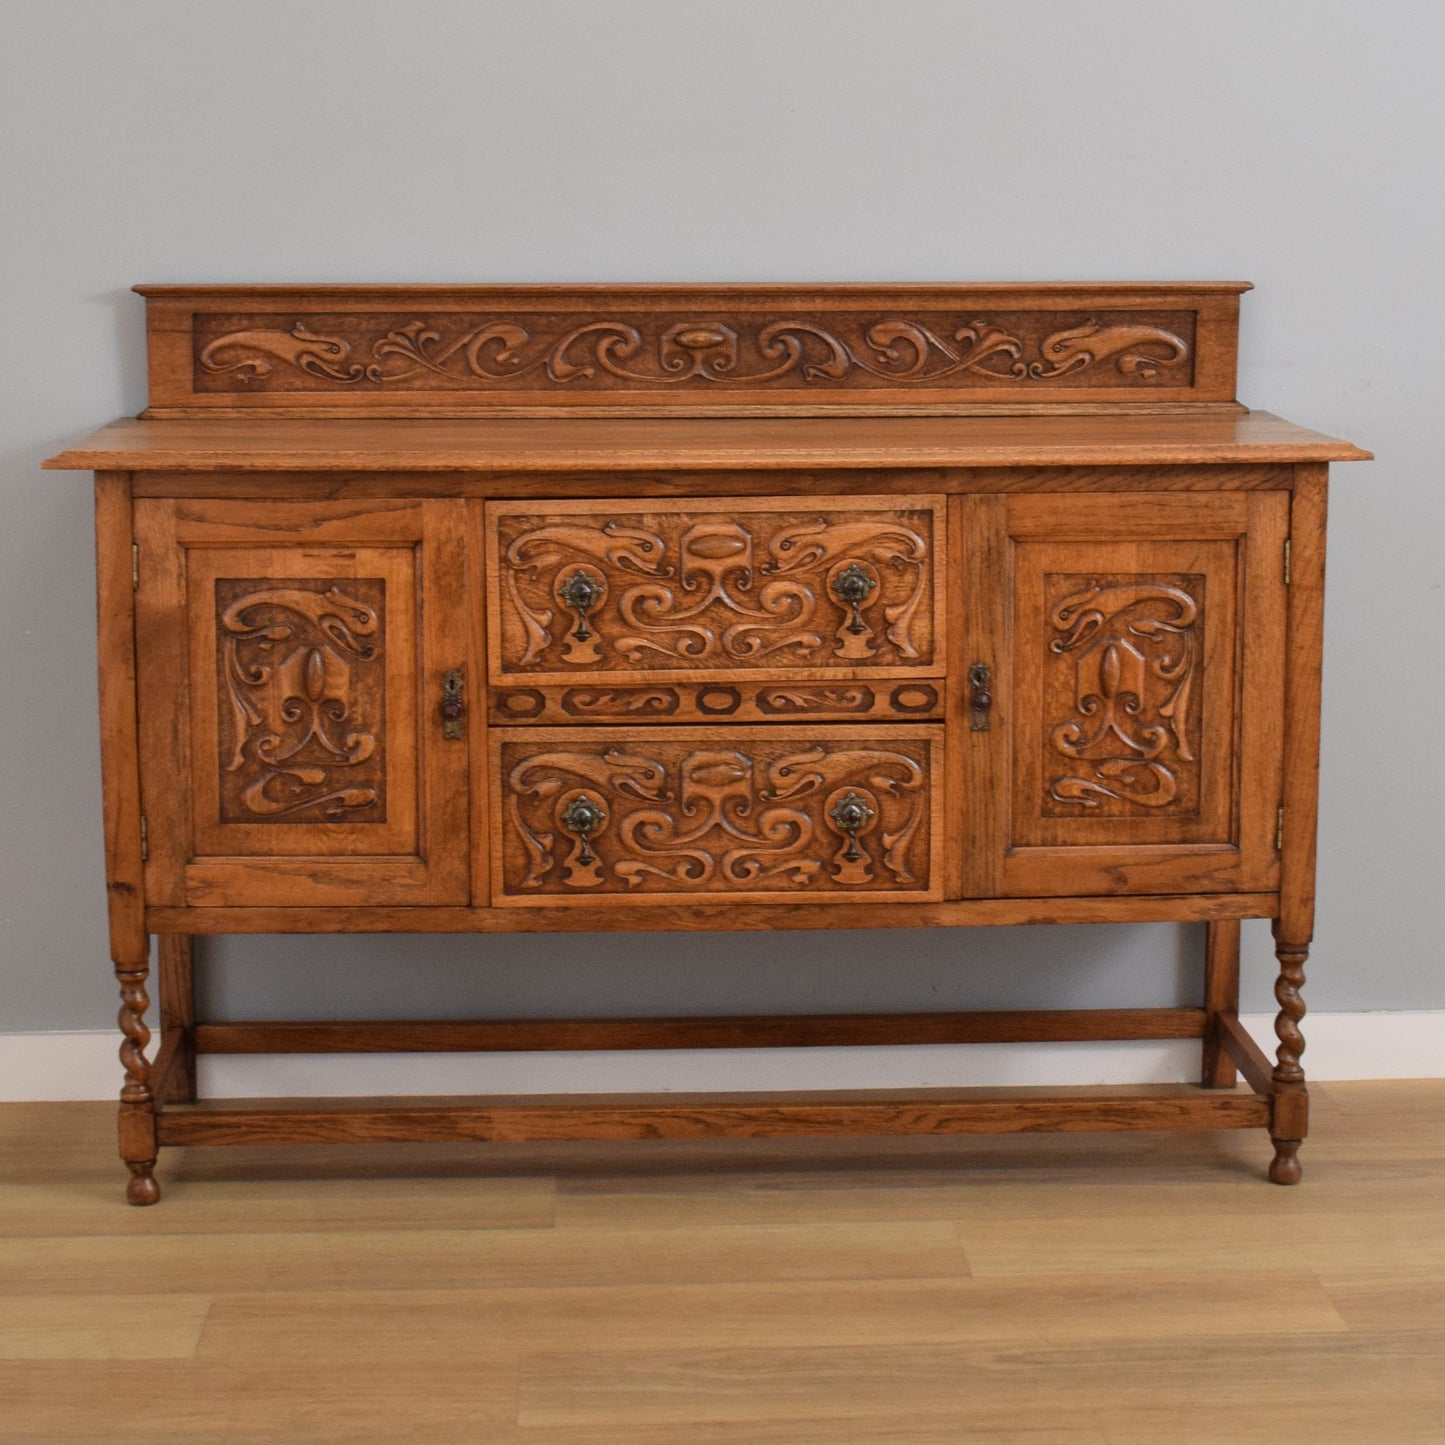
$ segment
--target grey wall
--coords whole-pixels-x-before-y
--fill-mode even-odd
[[[0,15],[0,93],[5,149],[0,187],[0,682],[0,1031],[105,1027],[114,1016],[105,945],[96,746],[89,479],[38,471],[39,460],[91,426],[144,404],[140,281],[936,280],[1244,278],[1243,398],[1377,449],[1375,465],[1338,468],[1330,570],[1320,922],[1309,1000],[1316,1009],[1442,1008],[1445,990],[1434,912],[1442,884],[1441,629],[1445,492],[1437,477],[1445,276],[1437,70],[1445,23],[1438,0],[1140,3],[799,0],[410,1],[7,0]],[[441,1009],[529,1011],[1166,1001],[1187,995],[1196,930],[1156,927],[959,933],[225,941],[208,953],[206,995],[217,1012],[406,1010],[418,979]],[[1266,928],[1249,926],[1250,1007],[1266,1007]]]

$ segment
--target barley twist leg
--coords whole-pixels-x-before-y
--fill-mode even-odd
[[[1271,1134],[1276,1151],[1268,1172],[1271,1182],[1283,1185],[1297,1184],[1302,1176],[1298,1152],[1306,1131],[1308,1103],[1305,1076],[1300,1060],[1306,1045],[1300,1025],[1306,1011],[1301,992],[1304,984],[1308,945],[1279,941],[1276,948],[1280,969],[1274,990],[1279,1009],[1274,1028],[1278,1039],[1277,1062],[1272,1074],[1274,1092]]]
[[[143,1018],[150,1003],[146,988],[148,965],[116,967],[116,976],[120,986],[121,1004],[117,1020],[123,1036],[119,1052],[125,1075],[120,1097],[119,1138],[121,1156],[131,1174],[125,1193],[131,1205],[152,1205],[160,1199],[160,1189],[154,1175],[157,1151],[154,1103],[150,1085],[150,1064],[145,1052],[152,1035]]]

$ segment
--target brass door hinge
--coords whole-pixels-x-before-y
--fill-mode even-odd
[[[1275,839],[1275,847],[1278,852],[1282,849],[1284,830],[1284,821],[1285,811],[1283,805],[1280,805],[1277,813],[1277,823]]]
[[[148,825],[146,817],[143,813],[140,817],[140,851],[142,863],[148,861],[149,854],[148,841]]]
[[[139,583],[139,548],[138,543],[132,542],[132,575],[133,591],[138,591]]]
[[[1291,584],[1291,540],[1287,537],[1284,542],[1283,571],[1283,581],[1286,586]]]

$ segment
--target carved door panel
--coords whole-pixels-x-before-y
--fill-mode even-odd
[[[467,743],[444,735],[441,705],[446,673],[463,668],[467,645],[464,503],[244,503],[141,500],[136,506],[140,582],[137,609],[144,804],[149,826],[148,896],[156,903],[225,906],[462,903],[468,902]]]
[[[495,730],[492,735],[493,904],[606,907],[610,903],[916,901],[941,898],[942,726],[875,725],[858,727],[636,728],[543,728]]]
[[[1282,678],[1285,629],[1284,551],[1289,501],[1284,493],[1223,493],[1190,496],[974,497],[960,499],[964,667],[985,666],[990,674],[959,679],[964,892],[969,896],[1269,890],[1278,884],[1274,836],[1281,784]],[[987,695],[987,707],[970,707],[970,689]]]
[[[946,506],[942,498],[790,498],[771,499],[488,503],[487,510],[491,719],[498,722],[765,719],[782,716],[931,716],[927,688],[910,688],[895,707],[889,694],[905,680],[941,676],[944,654],[942,599]],[[805,689],[794,696],[767,683],[841,679],[859,685],[853,689]],[[677,683],[723,685],[700,691]]]

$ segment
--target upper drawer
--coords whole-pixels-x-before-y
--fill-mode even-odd
[[[523,677],[543,683],[618,674],[659,679],[683,673],[694,679],[781,676],[937,675],[943,668],[944,497],[864,498],[687,499],[638,505],[636,501],[502,502],[486,504],[490,666],[493,680]]]

